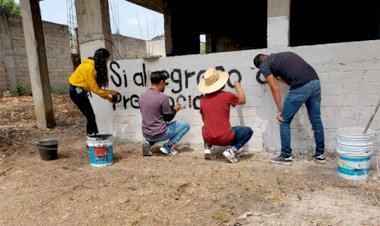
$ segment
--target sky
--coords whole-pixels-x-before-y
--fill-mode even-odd
[[[151,39],[156,36],[164,33],[164,29],[163,14],[158,13],[144,8],[124,0],[108,0],[109,2],[111,25],[112,33],[116,33],[117,30],[119,34],[126,36],[147,40]],[[43,21],[48,21],[60,24],[68,25],[68,2],[76,2],[73,0],[44,0],[40,1],[41,15]],[[19,0],[14,1],[19,4]]]

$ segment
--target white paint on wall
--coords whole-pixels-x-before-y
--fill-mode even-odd
[[[288,46],[289,40],[289,18],[286,16],[280,16],[278,17],[268,17],[267,36],[267,42],[268,48],[275,48],[284,47]]]
[[[104,45],[104,41],[102,40],[93,40],[95,41],[91,41],[84,43],[80,44],[80,50],[81,62],[86,58],[94,56],[95,51],[100,48],[105,48]]]
[[[138,97],[147,87],[143,86],[144,76],[153,71],[164,70],[170,73],[171,77],[165,93],[187,107],[176,114],[176,120],[186,120],[190,122],[191,128],[181,141],[196,145],[202,144],[201,130],[202,122],[199,112],[194,106],[200,103],[196,100],[201,94],[197,88],[197,78],[205,70],[211,67],[221,66],[230,73],[230,79],[232,83],[241,75],[242,88],[246,95],[247,103],[243,106],[231,109],[231,125],[237,125],[242,124],[251,127],[254,131],[254,135],[245,148],[253,152],[265,150],[272,151],[280,151],[279,129],[275,121],[276,109],[270,89],[266,86],[259,85],[255,79],[257,69],[252,70],[254,56],[259,53],[271,53],[269,49],[228,52],[200,55],[192,55],[160,58],[145,60],[141,59],[112,62],[109,66],[110,88],[119,91],[124,97],[123,103],[117,104],[115,112],[107,101],[93,98],[93,102],[103,102],[99,105],[102,110],[96,108],[95,111],[100,127],[107,130],[111,127],[115,138],[127,141],[138,142],[142,141],[141,124],[141,117],[138,107]],[[380,96],[380,40],[370,41],[342,43],[279,49],[278,51],[293,51],[299,54],[315,68],[320,77],[322,85],[322,118],[324,125],[327,151],[334,152],[336,147],[336,138],[335,131],[342,127],[364,127],[369,119]],[[305,107],[302,107],[295,117],[292,123],[292,141],[293,153],[307,153],[312,154],[314,147],[314,140],[312,131]],[[380,122],[378,114],[373,121],[370,128],[380,135]],[[283,96],[287,93],[287,87],[281,85],[281,92]],[[226,90],[233,92],[235,91],[227,86]]]

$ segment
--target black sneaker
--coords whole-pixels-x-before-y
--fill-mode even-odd
[[[325,156],[322,154],[320,155],[314,155],[312,159],[316,162],[321,164],[325,164],[326,162]]]
[[[152,156],[151,147],[150,143],[148,141],[144,140],[142,144],[143,156]]]
[[[288,157],[285,157],[281,155],[278,156],[278,157],[271,159],[271,161],[269,162],[277,164],[291,165],[292,163],[292,156]]]

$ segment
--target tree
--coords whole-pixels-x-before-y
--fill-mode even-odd
[[[0,12],[3,13],[18,15],[20,15],[20,5],[19,5],[13,0],[0,0]]]

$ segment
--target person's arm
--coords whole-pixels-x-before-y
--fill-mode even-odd
[[[90,91],[96,94],[105,99],[109,99],[109,97],[110,91],[105,89],[100,88],[97,83],[95,79],[96,77],[96,73],[95,68],[87,68],[83,73],[86,75],[84,76],[88,86],[89,90]]]
[[[246,100],[245,95],[242,89],[241,88],[240,82],[236,81],[235,80],[234,87],[236,89],[237,95],[239,99],[238,103],[236,104],[241,105],[242,105],[246,103]]]
[[[285,82],[286,81],[280,78],[281,77],[276,77],[277,80],[286,85],[289,85]]]
[[[117,95],[117,91],[113,90],[103,89],[99,87],[95,79],[96,74],[95,70],[91,70],[86,72],[91,74],[86,76],[89,89],[96,94],[112,103],[112,97]]]
[[[163,117],[166,122],[169,122],[174,119],[175,116],[177,112],[181,109],[181,105],[177,103],[172,110],[172,113],[167,114],[163,114]]]
[[[281,96],[279,87],[275,78],[273,75],[274,74],[269,74],[266,78],[266,80],[271,90],[272,94],[273,97],[278,110],[276,118],[278,123],[280,123],[282,120],[281,114],[282,108]]]

